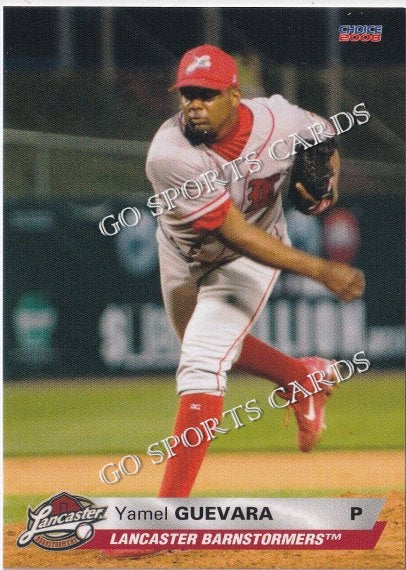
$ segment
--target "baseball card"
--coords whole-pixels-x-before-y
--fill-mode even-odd
[[[338,569],[404,569],[404,193],[405,9],[403,3],[320,2],[239,4],[220,3],[46,2],[3,1],[3,377],[3,568]]]

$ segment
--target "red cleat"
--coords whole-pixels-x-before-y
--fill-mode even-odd
[[[290,405],[295,414],[298,427],[298,446],[301,451],[305,452],[309,452],[316,446],[320,439],[323,431],[326,427],[324,421],[325,409],[328,398],[332,393],[333,387],[337,380],[336,371],[330,366],[335,362],[318,357],[306,357],[297,359],[304,364],[309,374],[316,373],[314,378],[320,381],[319,387],[323,390],[316,392],[317,387],[308,376],[297,382],[305,389],[313,395],[305,397],[301,392],[296,397],[297,401]],[[324,380],[330,382],[330,386],[321,382],[323,370],[325,373]]]

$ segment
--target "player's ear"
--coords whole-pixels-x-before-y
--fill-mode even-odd
[[[230,95],[232,106],[235,108],[237,108],[241,100],[242,96],[241,92],[239,88],[233,88]]]

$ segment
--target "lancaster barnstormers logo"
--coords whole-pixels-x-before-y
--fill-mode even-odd
[[[41,548],[49,550],[66,550],[75,548],[84,544],[92,539],[94,534],[93,524],[104,519],[107,507],[97,507],[87,498],[62,492],[42,503],[34,511],[29,506],[27,512],[28,516],[27,529],[17,538],[17,546],[22,547],[28,546],[32,542]]]

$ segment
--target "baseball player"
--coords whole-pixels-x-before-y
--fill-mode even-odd
[[[181,342],[181,356],[176,376],[179,401],[173,436],[173,457],[168,458],[159,497],[185,497],[189,495],[215,430],[209,431],[200,445],[188,446],[182,442],[182,433],[190,427],[199,427],[210,418],[212,427],[220,425],[228,372],[233,368],[271,380],[280,386],[280,395],[290,401],[292,389],[291,382],[295,380],[313,394],[315,390],[307,374],[321,370],[327,381],[334,379],[331,361],[315,357],[294,359],[250,335],[250,330],[266,304],[281,270],[312,278],[323,284],[345,302],[363,295],[364,279],[362,272],[349,266],[315,257],[290,246],[282,205],[281,193],[287,190],[297,207],[307,214],[317,215],[336,202],[339,155],[334,146],[334,130],[328,122],[290,103],[278,94],[268,98],[242,99],[238,84],[238,70],[233,58],[216,46],[202,45],[188,51],[180,61],[175,86],[180,95],[180,111],[164,123],[156,134],[149,149],[146,170],[154,192],[148,203],[157,220],[161,279],[164,304],[174,329]],[[303,451],[311,451],[319,440],[324,427],[324,411],[330,388],[327,384],[325,389],[305,399],[301,393],[289,404],[294,410],[298,426],[298,446]],[[309,147],[318,149],[324,171],[316,183],[317,188],[306,187],[301,179],[291,180],[299,152]]]

